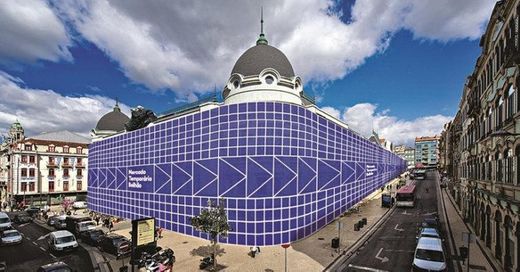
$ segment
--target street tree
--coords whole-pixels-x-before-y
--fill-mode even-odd
[[[199,231],[204,232],[209,234],[210,238],[214,261],[213,265],[213,269],[216,270],[217,262],[216,258],[217,252],[217,245],[219,236],[227,236],[227,232],[230,230],[225,209],[225,200],[221,198],[217,204],[216,201],[208,200],[208,207],[202,210],[200,214],[192,218],[191,219],[191,223],[194,228]]]

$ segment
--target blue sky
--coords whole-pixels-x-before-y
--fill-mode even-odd
[[[471,73],[481,49],[477,45],[495,1],[458,1],[456,5],[447,0],[436,1],[429,6],[409,0],[378,3],[347,1],[330,2],[322,1],[284,1],[263,1],[259,3],[210,3],[208,7],[196,3],[180,7],[169,1],[158,1],[149,5],[139,1],[108,1],[102,0],[72,3],[65,1],[32,1],[8,1],[0,6],[0,15],[6,23],[0,25],[0,31],[7,34],[0,37],[0,131],[4,131],[15,119],[19,119],[30,134],[59,129],[67,129],[85,134],[92,128],[99,117],[111,109],[117,96],[127,114],[130,107],[142,105],[159,113],[206,95],[216,87],[218,92],[226,84],[233,64],[240,54],[253,44],[258,34],[258,6],[264,5],[267,37],[270,43],[284,52],[306,84],[305,89],[319,97],[318,105],[364,135],[375,129],[380,135],[398,143],[411,143],[413,137],[439,133],[442,127],[456,112],[465,78]],[[243,12],[235,16],[234,20],[224,20],[231,4]]]

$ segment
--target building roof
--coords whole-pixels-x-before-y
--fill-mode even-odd
[[[415,138],[415,142],[433,141],[438,141],[440,138],[441,137],[436,135],[434,136],[429,136],[417,137]]]
[[[88,144],[90,143],[90,139],[69,131],[65,130],[61,131],[51,132],[48,132],[25,139],[29,141],[31,140],[35,140],[53,142],[73,143],[84,144]]]
[[[245,51],[238,59],[233,68],[231,74],[237,73],[246,76],[259,75],[261,71],[267,68],[274,68],[281,76],[290,77],[294,77],[294,71],[291,64],[283,52],[274,47],[267,44],[260,43],[260,44],[254,46]]]
[[[95,129],[99,131],[101,130],[112,131],[116,131],[116,132],[120,131],[125,130],[125,125],[130,119],[128,116],[121,112],[121,111],[119,107],[117,103],[112,112],[110,112],[101,117],[97,124]]]

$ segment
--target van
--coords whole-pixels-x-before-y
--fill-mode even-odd
[[[77,248],[78,244],[75,237],[71,232],[64,230],[59,230],[61,231],[57,231],[50,233],[47,241],[48,243],[49,250],[55,252],[61,252],[73,250]]]
[[[67,216],[65,220],[67,230],[73,233],[79,234],[76,229],[77,223],[87,221],[91,221],[91,218],[87,216],[79,216],[81,217],[75,216]]]
[[[59,230],[63,230],[66,229],[67,226],[66,221],[66,217],[68,216],[62,215],[58,216],[56,218],[53,225],[55,229]]]
[[[0,231],[6,230],[7,229],[11,229],[11,221],[9,217],[6,213],[2,212],[0,212]]]
[[[83,232],[84,232],[95,229],[96,228],[96,224],[94,221],[90,220],[91,221],[84,221],[76,223],[76,233],[79,234]]]
[[[419,238],[415,252],[412,267],[412,271],[447,271],[447,266],[441,239],[427,237]]]

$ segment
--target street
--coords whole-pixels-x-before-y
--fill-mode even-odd
[[[78,271],[94,271],[88,253],[81,245],[77,250],[62,254],[49,253],[46,241],[46,235],[52,232],[36,223],[26,223],[20,225],[13,223],[13,227],[23,234],[23,242],[18,245],[0,247],[0,261],[6,261],[9,271],[34,271],[39,267],[46,264],[62,261]],[[11,219],[13,214],[10,214]]]
[[[374,234],[365,245],[360,248],[357,255],[345,261],[339,270],[344,271],[410,271],[416,244],[416,237],[418,226],[424,218],[431,216],[437,212],[437,197],[438,183],[434,172],[429,172],[426,179],[416,181],[417,186],[416,203],[415,208],[396,208],[388,219]]]

